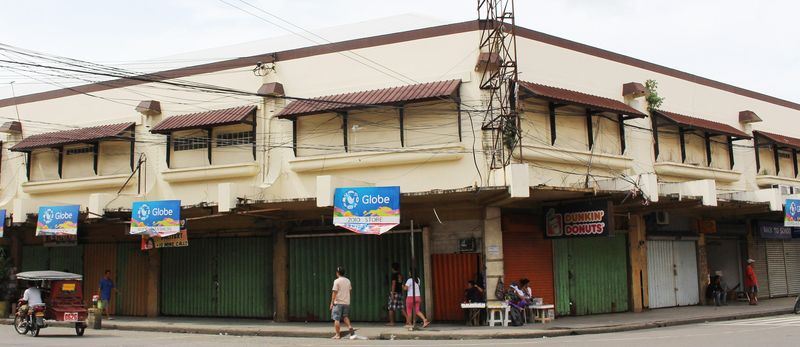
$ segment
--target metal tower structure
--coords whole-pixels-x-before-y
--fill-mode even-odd
[[[514,0],[478,0],[479,23],[483,27],[480,42],[480,58],[476,69],[482,72],[480,88],[486,91],[489,95],[486,111],[481,129],[490,134],[490,164],[492,169],[502,168],[509,164],[512,151],[520,145],[521,140],[520,123],[517,111],[517,82],[518,78],[514,10]]]

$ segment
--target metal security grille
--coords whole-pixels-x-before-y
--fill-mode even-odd
[[[254,143],[253,137],[253,133],[249,131],[239,132],[223,133],[216,135],[216,147],[223,147],[245,145],[250,145]]]
[[[204,149],[208,148],[208,137],[184,137],[182,138],[174,138],[173,143],[174,151],[181,151],[199,149]]]
[[[72,148],[66,149],[66,155],[73,155],[82,154],[93,153],[93,147],[91,146],[88,146],[84,147]]]

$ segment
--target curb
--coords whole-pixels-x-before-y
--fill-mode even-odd
[[[505,331],[494,331],[481,334],[467,334],[456,331],[450,334],[406,333],[381,333],[377,335],[362,335],[369,339],[392,340],[473,340],[496,339],[537,338],[610,333],[695,324],[710,322],[757,318],[793,313],[793,309],[786,308],[767,311],[734,314],[725,316],[713,316],[668,320],[641,322],[618,325],[581,328],[553,327],[543,331],[527,332],[523,330]],[[192,327],[124,325],[120,325],[113,323],[103,323],[103,330],[139,331],[177,333],[217,335],[249,336],[310,338],[326,338],[330,337],[330,332],[288,331]],[[12,325],[14,320],[6,318],[0,318],[0,325]],[[54,322],[51,326],[64,327],[72,327],[71,323]]]

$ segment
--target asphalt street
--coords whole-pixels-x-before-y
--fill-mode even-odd
[[[776,347],[800,345],[800,315],[786,315],[754,319],[709,323],[615,333],[558,337],[553,338],[501,340],[466,340],[462,341],[448,340],[441,341],[405,340],[341,340],[297,338],[251,337],[166,333],[154,333],[112,330],[87,330],[86,335],[82,337],[74,336],[74,330],[65,328],[44,328],[39,338],[17,335],[11,326],[3,326],[0,332],[0,346],[134,346],[138,347],[153,346],[190,346],[194,347],[213,346],[392,346],[396,347],[425,346],[521,346],[533,345],[542,346],[577,346],[590,345],[594,347],[646,346],[650,347],[673,346],[697,346],[712,347],[751,346],[756,345]]]

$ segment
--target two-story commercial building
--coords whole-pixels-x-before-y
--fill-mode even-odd
[[[555,304],[558,315],[579,315],[699,304],[710,274],[721,270],[731,287],[742,282],[743,261],[756,258],[766,297],[800,293],[800,241],[768,231],[771,224],[782,221],[782,200],[799,185],[797,155],[800,131],[784,126],[800,115],[799,104],[524,28],[517,28],[519,138],[505,167],[491,168],[492,142],[483,127],[489,92],[480,88],[481,76],[489,66],[478,48],[483,22],[471,21],[281,51],[160,72],[141,78],[99,83],[0,100],[0,117],[17,119],[4,126],[0,202],[12,220],[3,239],[21,270],[52,269],[84,273],[88,295],[106,268],[112,270],[122,293],[112,304],[116,314],[271,318],[304,321],[325,320],[331,280],[336,265],[347,268],[354,286],[353,320],[383,321],[390,265],[396,261],[407,272],[413,236],[428,313],[438,320],[462,320],[459,302],[467,279],[480,279],[491,292],[502,277],[506,284],[529,277],[536,296]],[[359,235],[332,226],[335,187],[399,186],[401,191],[401,225],[381,236]],[[132,201],[180,199],[188,233],[188,246],[141,251],[141,237],[128,234]],[[78,240],[48,240],[34,235],[38,206],[81,205]],[[645,101],[645,80],[656,80],[665,104],[652,110]],[[118,100],[141,100],[135,106]]]

